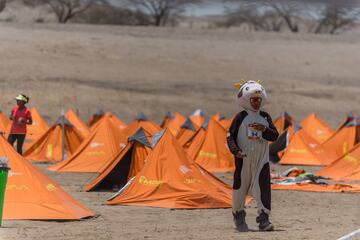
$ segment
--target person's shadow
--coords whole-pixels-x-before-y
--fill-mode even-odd
[[[274,232],[284,232],[287,230],[281,229],[277,229],[277,228],[272,231],[262,231],[258,229],[254,229],[250,228],[249,229],[244,231],[240,231],[235,228],[235,231],[239,233],[242,233],[255,232],[267,233]]]

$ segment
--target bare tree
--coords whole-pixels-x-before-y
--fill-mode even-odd
[[[220,22],[219,25],[227,27],[238,26],[246,25],[250,28],[255,30],[262,29],[262,21],[259,21],[259,15],[255,8],[252,8],[251,4],[245,3],[240,3],[238,7],[235,10],[231,9],[226,9],[226,18],[225,20]]]
[[[140,11],[150,16],[153,20],[153,24],[156,26],[165,26],[169,21],[176,17],[182,12],[183,12],[186,5],[199,3],[202,0],[129,0],[129,4],[133,6]]]
[[[79,14],[86,11],[87,10],[95,3],[101,1],[99,0],[42,0],[42,3],[44,3],[48,4],[57,17],[59,23],[65,23]]]
[[[2,12],[5,8],[6,6],[7,0],[0,0],[0,12]]]
[[[316,26],[313,31],[315,34],[324,33],[335,34],[349,29],[355,26],[357,21],[359,20],[360,13],[359,9],[354,8],[351,6],[345,4],[337,3],[328,4],[321,12],[316,18]]]
[[[269,12],[264,14],[265,23],[267,26],[268,31],[271,31],[280,32],[284,25],[284,21],[279,15],[272,12]]]
[[[278,16],[282,18],[291,32],[295,33],[299,32],[298,22],[301,9],[298,3],[299,2],[294,1],[284,0],[263,0],[265,5],[275,12]]]
[[[78,15],[73,18],[72,22],[80,23],[97,24],[125,25],[140,25],[142,26],[151,25],[151,23],[148,15],[146,15],[138,11],[135,11],[131,9],[120,6],[115,6],[109,3],[95,3],[89,10]]]
[[[269,10],[259,11],[254,3],[247,3],[249,4],[244,3],[239,6],[235,11],[230,12],[226,21],[226,26],[231,26],[238,25],[236,26],[247,25],[251,29],[258,31],[274,31],[279,32],[284,24],[283,19],[277,14]]]
[[[226,2],[239,3],[238,8],[234,10],[228,11],[227,18],[223,25],[228,26],[239,25],[249,25],[253,30],[270,31],[280,31],[285,27],[295,34],[301,30],[299,26],[308,27],[309,32],[335,34],[344,31],[353,27],[360,21],[360,5],[358,0],[348,0],[344,1],[334,0],[222,0]]]
[[[280,31],[285,25],[292,32],[296,33],[299,31],[298,22],[301,9],[297,2],[292,0],[224,0],[229,2],[238,3],[239,7],[235,10],[231,12],[229,16],[231,21],[235,20],[239,21],[243,24],[247,24],[251,26],[256,30],[275,31]]]

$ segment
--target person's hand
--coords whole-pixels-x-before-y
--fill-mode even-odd
[[[238,151],[236,155],[237,158],[241,158],[241,159],[247,156],[246,155],[246,154],[241,151]]]
[[[258,123],[254,123],[253,126],[253,128],[257,130],[258,131],[264,132],[266,129],[267,128],[263,125]]]

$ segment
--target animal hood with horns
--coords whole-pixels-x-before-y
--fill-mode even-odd
[[[265,90],[263,86],[257,81],[251,80],[245,81],[244,82],[235,84],[235,88],[239,89],[238,94],[238,98],[240,107],[253,111],[257,110],[253,109],[250,103],[250,98],[253,97],[261,97],[262,99],[261,105],[261,109],[265,103],[267,99],[267,95]]]

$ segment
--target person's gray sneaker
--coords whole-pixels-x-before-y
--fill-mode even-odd
[[[233,213],[234,221],[235,226],[237,230],[241,232],[248,231],[248,227],[245,220],[246,213],[245,210],[242,210],[235,213]]]
[[[259,230],[262,231],[274,231],[274,226],[272,224],[269,220],[269,215],[267,214],[262,210],[261,214],[256,218],[256,221],[259,225]]]

